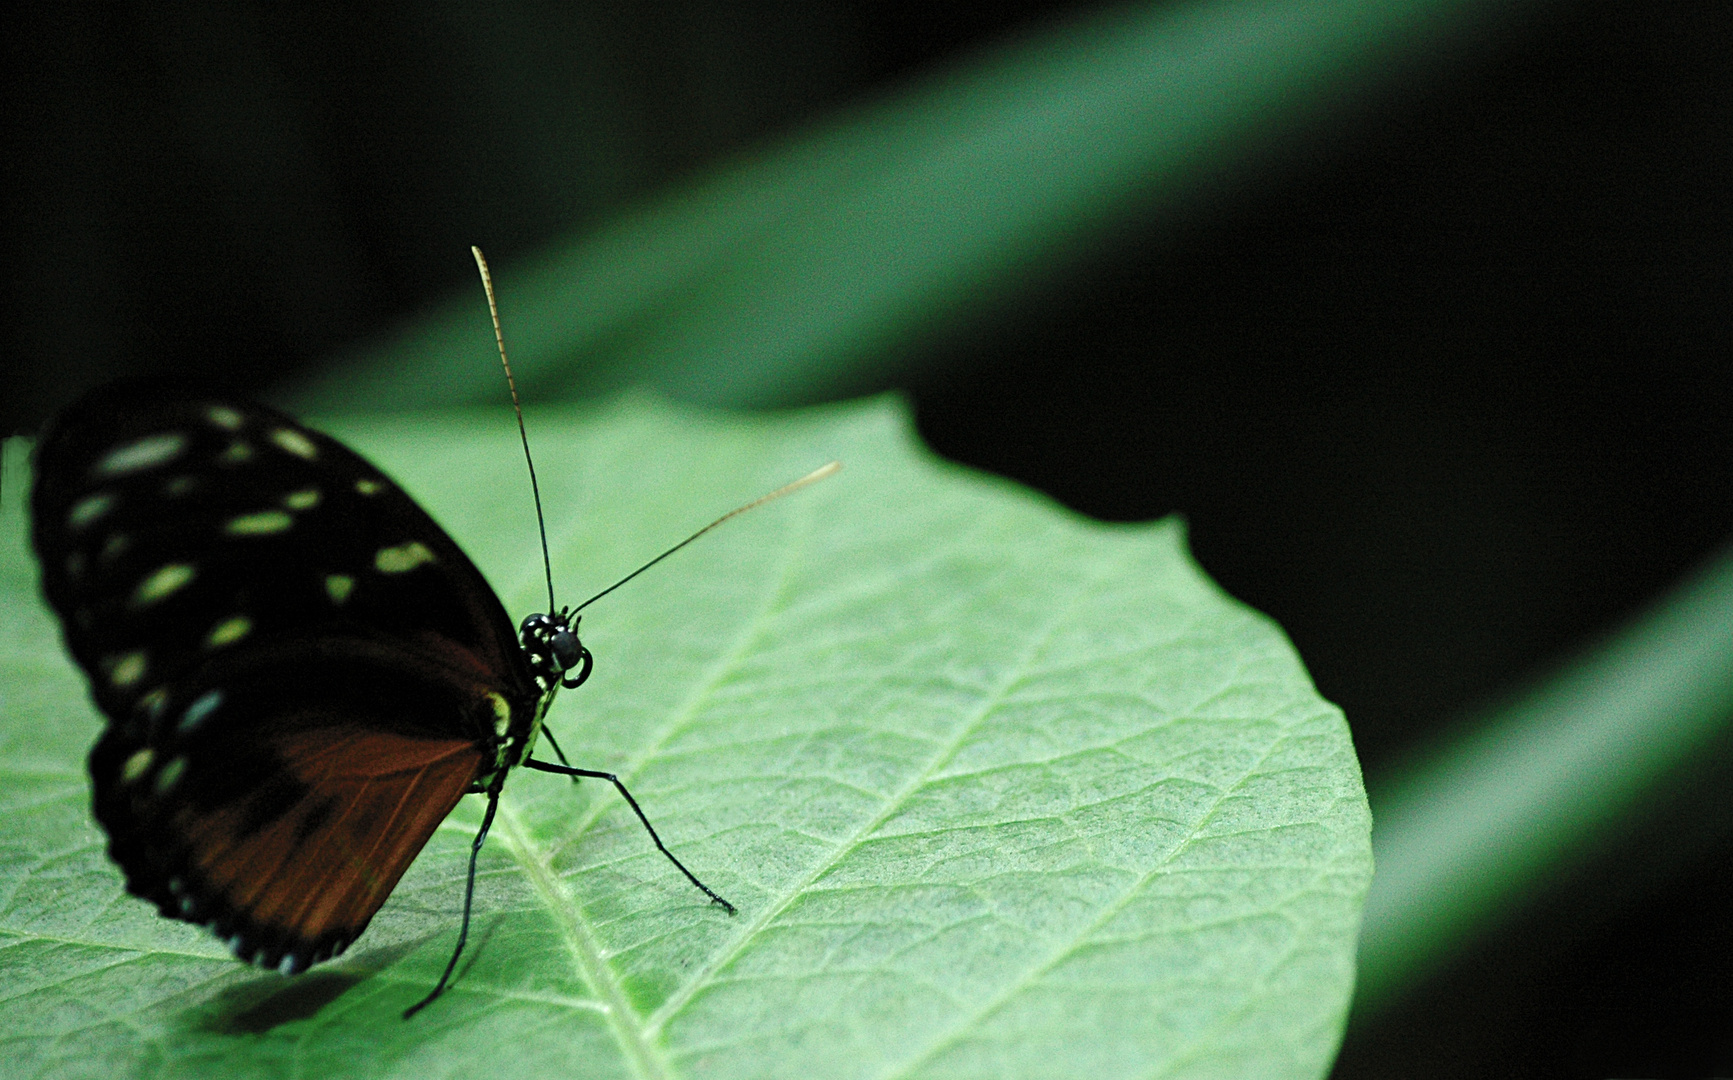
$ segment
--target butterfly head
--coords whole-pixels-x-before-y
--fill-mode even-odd
[[[533,614],[525,618],[520,627],[520,642],[544,691],[549,691],[557,684],[569,689],[582,684],[591,672],[593,656],[578,638],[578,625],[582,618],[563,609],[556,614]],[[568,677],[566,673],[575,669],[578,674]]]

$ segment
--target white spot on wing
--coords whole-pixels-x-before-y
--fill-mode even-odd
[[[159,466],[178,457],[185,450],[186,438],[182,433],[171,432],[144,437],[122,445],[111,451],[96,463],[93,470],[96,475],[107,477],[118,477]]]

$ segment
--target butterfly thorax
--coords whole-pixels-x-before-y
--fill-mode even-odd
[[[527,724],[516,717],[510,703],[496,694],[491,697],[497,715],[492,765],[475,779],[471,790],[485,790],[505,772],[528,761],[535,748],[546,715],[561,686],[575,687],[587,678],[594,660],[577,636],[578,618],[562,610],[553,614],[531,614],[519,626],[519,643],[539,693]],[[574,678],[566,675],[575,668],[578,673]]]

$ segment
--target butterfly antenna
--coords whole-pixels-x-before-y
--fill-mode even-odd
[[[554,612],[555,604],[549,549],[546,535],[545,522],[536,473],[527,437],[521,406],[504,344],[496,298],[488,265],[480,248],[472,245],[472,253],[480,273],[485,290],[497,346],[510,393],[531,481],[545,572],[548,596],[548,612]]]
[[[660,562],[724,523],[746,512],[783,497],[835,473],[842,467],[839,461],[832,461],[803,477],[734,509],[718,518],[641,566],[634,571],[573,609],[574,614],[612,592]]]

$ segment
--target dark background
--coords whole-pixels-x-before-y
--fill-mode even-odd
[[[1281,621],[1326,695],[1346,709],[1376,802],[1380,774],[1449,734],[1460,718],[1592,642],[1733,537],[1733,19],[1724,2],[1567,2],[1465,45],[1427,78],[1197,205],[1185,219],[1129,228],[1079,272],[975,332],[932,345],[908,382],[923,435],[939,453],[1022,480],[1089,514],[1117,521],[1186,513],[1199,560],[1231,592]],[[551,23],[514,10],[336,4],[39,7],[6,25],[8,300],[0,430],[26,431],[84,386],[121,371],[172,370],[257,390],[469,284],[465,244],[480,242],[498,262],[599,222],[694,170],[1083,4],[769,0],[564,11]],[[1733,1073],[1733,813],[1719,808],[1733,772],[1716,756],[1600,854],[1398,1006],[1352,1026],[1336,1077],[1683,1077]]]

